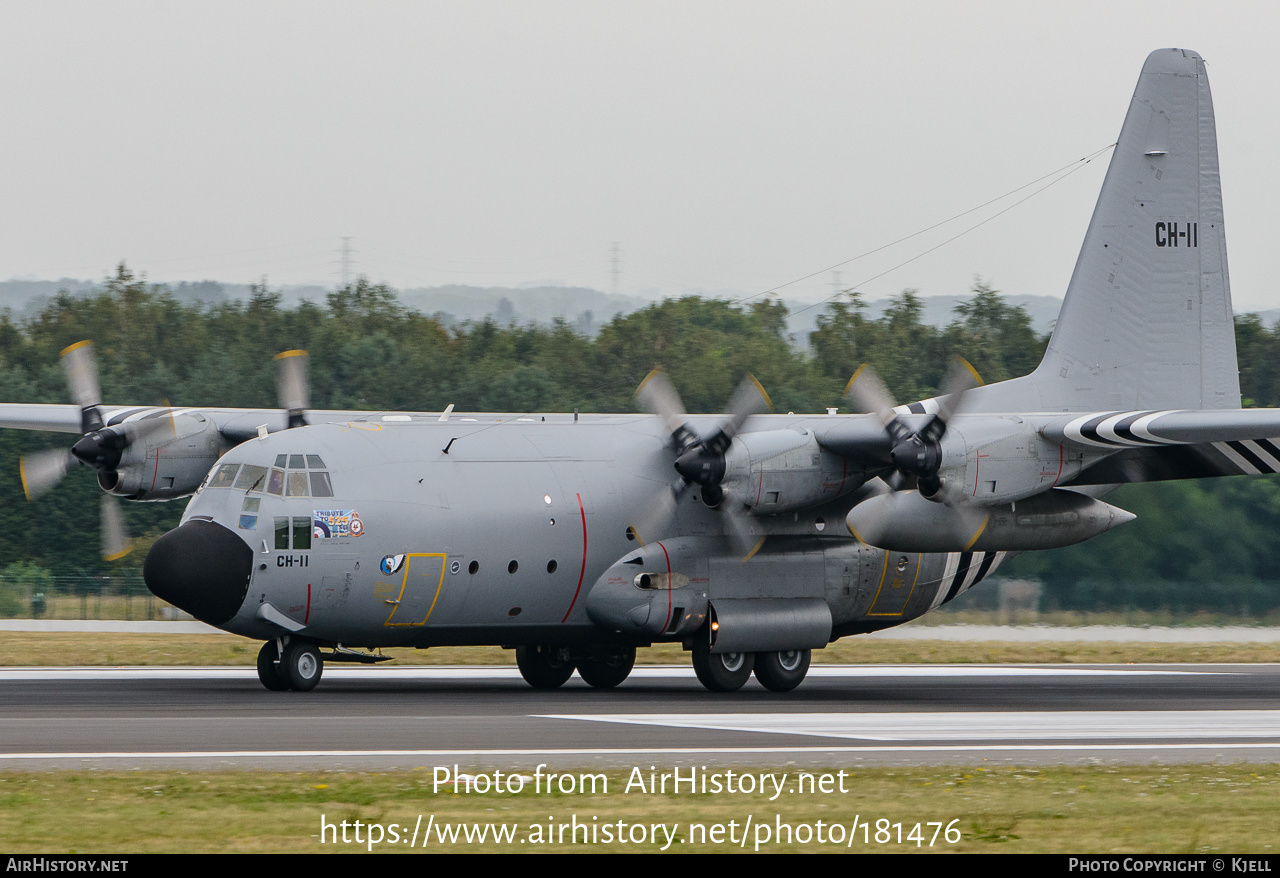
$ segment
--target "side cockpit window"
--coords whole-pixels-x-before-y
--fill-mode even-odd
[[[239,464],[223,464],[218,467],[209,483],[209,487],[230,487],[233,483],[240,466]]]

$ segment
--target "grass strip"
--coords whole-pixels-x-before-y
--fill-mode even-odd
[[[667,841],[654,824],[674,827],[669,852],[746,852],[895,851],[1050,853],[1270,853],[1276,849],[1280,810],[1280,765],[904,768],[854,768],[804,769],[816,778],[813,791],[794,792],[800,770],[793,766],[734,768],[735,776],[785,773],[786,790],[771,801],[772,792],[651,792],[649,765],[638,767],[644,790],[629,771],[557,770],[569,776],[575,792],[535,791],[531,779],[520,793],[434,791],[435,767],[388,773],[175,772],[0,772],[0,847],[10,853],[287,852],[366,852],[376,823],[383,840],[371,848],[384,852],[657,852]],[[494,841],[497,826],[511,827],[512,841]],[[321,841],[321,818],[335,828]],[[710,766],[723,785],[728,768]],[[435,831],[425,848],[421,840],[428,825]],[[406,843],[417,824],[419,843]],[[604,844],[606,824],[616,839]],[[391,844],[393,823],[402,841]],[[948,843],[945,827],[960,837]],[[821,792],[824,773],[830,792]],[[341,843],[344,820],[348,842]]]
[[[865,664],[1077,663],[1092,664],[1157,663],[1280,663],[1280,644],[1183,643],[999,642],[896,641],[849,637],[813,653],[814,663]],[[155,634],[6,632],[0,640],[0,667],[35,666],[66,667],[91,666],[253,666],[260,643],[226,634],[191,635]],[[401,664],[514,665],[514,651],[493,647],[438,647],[425,650],[391,649],[383,651]],[[638,664],[685,664],[691,659],[677,644],[662,644],[637,651]]]

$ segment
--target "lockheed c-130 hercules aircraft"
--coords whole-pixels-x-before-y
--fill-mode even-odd
[[[1203,59],[1191,51],[1168,49],[1151,53],[1142,70],[1044,360],[1029,376],[982,387],[958,369],[940,397],[897,407],[869,369],[854,374],[847,395],[861,414],[768,415],[762,388],[746,380],[723,416],[688,416],[662,373],[651,374],[636,396],[649,415],[494,415],[307,412],[303,356],[280,355],[282,411],[112,408],[101,404],[88,344],[64,351],[75,406],[3,406],[0,426],[81,433],[73,449],[31,456],[22,465],[29,495],[49,489],[77,460],[98,468],[109,554],[124,542],[112,495],[151,501],[194,494],[178,527],[157,540],[144,562],[150,590],[212,626],[263,641],[257,670],[268,690],[310,690],[320,679],[324,661],[378,661],[378,647],[491,644],[514,647],[522,676],[536,688],[557,688],[576,671],[593,687],[613,687],[628,677],[638,647],[671,640],[689,648],[698,678],[711,691],[735,691],[752,675],[774,692],[793,689],[807,673],[811,653],[838,638],[901,624],[950,600],[990,574],[1009,553],[1076,544],[1134,517],[1098,498],[1120,482],[1280,472],[1280,410],[1241,409],[1213,112]]]

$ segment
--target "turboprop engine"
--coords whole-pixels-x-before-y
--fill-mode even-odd
[[[760,515],[794,511],[834,498],[860,487],[866,480],[866,473],[852,472],[845,459],[822,448],[812,430],[775,430],[741,434],[718,461],[720,472],[707,482],[716,484],[754,513]],[[683,457],[675,463],[677,471],[692,482],[702,475],[682,467]]]
[[[170,429],[151,428],[148,421],[127,422],[87,434],[75,444],[71,452],[76,458],[98,469],[98,481],[101,488],[110,493],[136,500],[167,500],[193,493],[225,448],[218,430],[212,421],[197,412],[173,415]],[[161,416],[166,423],[168,416]]]

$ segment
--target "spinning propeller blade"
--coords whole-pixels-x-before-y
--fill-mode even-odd
[[[34,500],[56,485],[65,475],[71,465],[78,461],[66,451],[57,449],[47,449],[20,458],[20,475],[25,495],[28,500]]]
[[[132,551],[132,545],[123,521],[123,515],[117,496],[103,492],[101,502],[101,528],[102,556],[104,560],[112,561],[120,559]]]
[[[307,353],[302,350],[291,350],[277,354],[275,358],[280,406],[288,412],[288,425],[289,429],[307,425],[306,412],[308,408]]]

